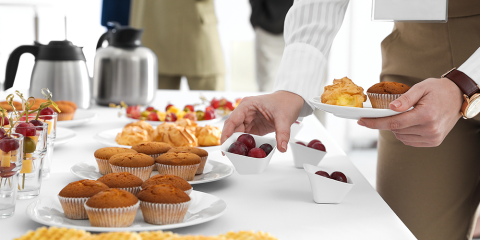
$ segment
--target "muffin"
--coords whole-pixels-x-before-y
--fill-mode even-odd
[[[411,88],[409,86],[401,83],[393,82],[381,82],[374,85],[367,90],[367,94],[369,97],[373,108],[389,109],[389,103],[399,98],[403,94]]]
[[[180,177],[188,181],[194,180],[193,179],[202,159],[198,155],[191,153],[182,152],[178,153],[173,152],[169,152],[162,155],[155,159],[157,168],[159,174],[172,174]]]
[[[139,121],[127,124],[125,127],[135,126],[143,129],[147,131],[150,140],[154,139],[153,138],[154,132],[155,131],[151,125],[143,120],[141,120]]]
[[[65,121],[72,120],[74,116],[76,109],[68,104],[61,102],[54,102],[58,105],[57,106],[60,111],[60,112],[56,109],[58,108],[53,107],[51,108],[58,114],[57,116],[57,120],[60,121]]]
[[[203,173],[204,167],[206,163],[208,156],[208,152],[204,150],[199,148],[189,147],[176,147],[178,148],[173,148],[168,151],[169,152],[180,153],[184,153],[184,152],[188,153],[192,153],[198,155],[201,159],[200,165],[199,166],[196,172],[196,175],[201,174]]]
[[[169,174],[161,175],[163,174],[159,174],[154,176],[153,176],[145,181],[141,186],[142,189],[146,189],[148,187],[153,185],[164,184],[169,184],[175,187],[180,189],[189,195],[193,189],[191,185],[185,180],[184,179],[174,175]]]
[[[191,201],[190,197],[185,192],[180,189],[168,184],[159,184],[150,186],[142,190],[138,194],[138,198],[140,201],[140,206],[145,222],[158,225],[179,223],[183,222],[185,216]]]
[[[0,107],[4,108],[7,112],[12,112],[13,110],[12,106],[9,105],[7,101],[1,101],[0,103]],[[15,101],[13,101],[13,105],[17,111],[22,110],[23,110],[23,108],[22,103]]]
[[[216,146],[220,145],[221,131],[218,127],[207,125],[204,127],[197,127],[195,135],[196,135],[198,141],[198,145],[201,146]]]
[[[140,203],[134,195],[124,190],[115,188],[111,188],[98,193],[91,197],[84,205],[91,225],[97,227],[128,227],[133,223]]]
[[[363,108],[363,102],[367,101],[367,96],[362,92],[365,90],[361,87],[354,84],[352,80],[346,77],[340,79],[334,79],[332,85],[328,85],[324,87],[324,92],[321,96],[321,102],[325,104],[341,106],[354,107]]]
[[[146,143],[142,143],[132,146],[132,150],[133,149],[140,153],[146,154],[150,156],[155,159],[162,154],[166,153],[166,152],[172,148],[169,144],[161,142],[148,142]],[[153,171],[157,171],[156,167],[155,165]]]
[[[145,154],[139,153],[122,153],[114,155],[109,159],[109,163],[114,173],[128,172],[138,177],[144,181],[149,178],[153,169],[155,162],[153,158]]]
[[[102,191],[109,189],[109,187],[103,183],[98,181],[92,180],[81,180],[74,182],[70,183],[66,186],[59,192],[58,197],[64,211],[66,217],[70,219],[87,219],[88,217],[84,207],[84,204],[89,198]]]
[[[64,104],[69,106],[73,108],[76,111],[78,107],[75,103],[71,101],[62,100],[60,101],[55,101],[55,103],[60,104],[58,103],[63,104]]]
[[[121,145],[133,146],[134,145],[145,142],[149,142],[150,138],[147,131],[137,126],[130,126],[124,128],[121,133],[118,133],[115,139],[116,142]]]
[[[121,153],[136,153],[136,151],[132,149],[116,147],[105,147],[99,149],[94,152],[94,156],[97,162],[99,168],[99,172],[103,175],[110,173],[112,173],[112,170],[108,161],[113,155]]]
[[[136,195],[141,189],[142,183],[143,185],[143,180],[136,176],[130,173],[126,172],[122,172],[120,173],[111,173],[101,177],[101,178],[97,179],[97,181],[99,181],[111,188],[117,188],[128,191],[134,195]]]

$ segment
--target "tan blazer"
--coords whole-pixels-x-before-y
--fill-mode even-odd
[[[156,53],[158,60],[158,70],[159,74],[170,75],[179,75],[204,76],[222,74],[225,72],[224,62],[217,29],[217,21],[213,4],[213,0],[132,0],[132,4],[130,18],[130,24],[132,27],[145,29],[142,39],[142,43]]]

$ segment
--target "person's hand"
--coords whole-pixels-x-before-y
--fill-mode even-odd
[[[235,132],[243,132],[258,135],[264,135],[274,131],[276,132],[277,148],[281,153],[287,151],[287,145],[290,135],[290,127],[298,117],[304,103],[303,98],[296,94],[284,91],[279,91],[270,94],[244,98],[226,121],[223,128],[221,139],[222,144],[227,139]]]
[[[389,130],[393,132],[398,140],[402,141],[406,145],[417,147],[432,147],[439,146],[456,123],[461,116],[460,111],[463,102],[462,91],[450,80],[445,78],[439,79],[433,78],[429,78],[415,85],[398,99],[390,103],[390,109],[395,111],[402,112],[414,106],[414,109],[404,113],[389,117],[375,119],[371,118],[363,118],[358,121],[358,124],[372,129]]]

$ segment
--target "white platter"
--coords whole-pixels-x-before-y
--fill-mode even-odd
[[[322,97],[318,96],[310,99],[310,103],[320,110],[330,113],[340,118],[353,119],[357,120],[361,118],[378,118],[391,116],[396,115],[403,112],[398,112],[388,109],[382,109],[372,108],[369,101],[364,104],[363,108],[349,107],[332,105],[321,103],[321,98]],[[414,108],[408,109],[410,110]]]
[[[223,118],[223,116],[218,116],[214,119],[208,120],[196,121],[196,122],[198,125],[199,126],[211,125],[215,123],[220,122]],[[157,126],[165,122],[163,121],[151,121],[145,120],[145,122],[146,122],[153,126]],[[136,122],[140,120],[131,118],[125,116],[124,118],[129,122]]]
[[[69,128],[70,127],[74,127],[82,125],[96,118],[97,116],[98,115],[90,110],[77,109],[75,113],[74,117],[72,120],[64,121],[57,121],[57,126],[60,127],[65,127]]]
[[[122,132],[123,128],[117,128],[115,129],[107,130],[96,134],[93,138],[98,142],[111,147],[122,147],[131,148],[131,146],[123,145],[118,144],[115,140],[117,134]],[[220,144],[219,146],[203,147],[197,147],[203,149],[209,152],[220,150]]]
[[[213,195],[197,191],[193,191],[190,195],[192,201],[183,222],[174,224],[162,225],[154,225],[144,222],[140,208],[138,211],[134,223],[129,227],[118,228],[100,227],[92,227],[89,222],[89,220],[72,220],[65,217],[64,212],[57,197],[47,197],[41,198],[29,204],[26,210],[27,216],[32,220],[41,224],[52,226],[80,229],[88,231],[99,232],[128,231],[138,231],[161,230],[178,228],[195,225],[210,221],[219,217],[223,214],[226,209],[226,203],[221,199]]]
[[[56,130],[56,137],[54,145],[57,146],[63,145],[72,139],[75,138],[76,134],[76,132],[70,129],[61,127],[57,127]]]
[[[223,179],[233,174],[233,167],[229,165],[216,161],[208,159],[204,169],[204,173],[199,175],[195,175],[194,180],[188,181],[191,185],[204,183],[216,181]],[[71,167],[70,172],[76,176],[83,179],[97,180],[99,178],[103,176],[98,170],[98,166],[95,160],[84,161],[86,162],[77,163]],[[151,176],[158,174],[158,171],[153,171]]]

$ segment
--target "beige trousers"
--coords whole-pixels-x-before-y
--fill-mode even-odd
[[[217,90],[221,91],[224,90],[224,80],[223,76],[217,75],[212,75],[210,76],[186,76],[190,90]],[[181,77],[183,77],[179,75],[173,76],[167,75],[163,75],[159,74],[158,77],[158,89],[180,89]]]

